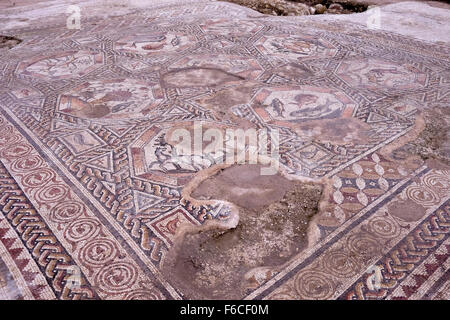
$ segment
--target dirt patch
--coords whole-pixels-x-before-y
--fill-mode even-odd
[[[369,134],[370,126],[360,120],[353,118],[339,118],[335,119],[314,120],[296,125],[295,130],[299,136],[308,136],[317,141],[324,142],[330,142],[336,144],[358,143],[359,144],[366,143],[369,139]]]
[[[219,171],[216,175],[204,181],[192,192],[191,196],[197,199],[202,200],[216,199],[231,202],[242,208],[250,210],[259,210],[271,203],[281,200],[285,193],[293,187],[294,182],[285,178],[279,174],[273,175],[261,175],[261,166],[257,165],[236,165]]]
[[[220,112],[224,115],[227,110],[236,105],[248,103],[250,100],[254,92],[254,88],[255,88],[257,84],[250,81],[246,81],[238,86],[223,88],[218,89],[214,94],[204,97],[197,99],[196,102],[210,109],[214,109],[215,111]]]
[[[290,80],[305,79],[314,75],[314,72],[303,65],[290,62],[292,63],[287,64],[283,66],[277,67],[274,71],[276,74],[282,77]]]
[[[443,167],[447,169],[450,164],[450,112],[447,107],[436,106],[435,107],[424,110],[423,115],[425,122],[425,126],[416,139],[407,143],[393,151],[391,155],[394,160],[405,160],[412,157],[418,157],[429,164],[433,167],[439,168]]]
[[[0,35],[0,49],[5,48],[10,49],[22,42],[23,41],[15,37]]]
[[[219,171],[213,176],[203,181],[192,193],[192,197],[199,199],[217,199],[231,201],[239,208],[239,223],[233,228],[227,229],[202,227],[186,234],[183,239],[179,239],[167,257],[163,270],[186,293],[186,297],[190,299],[238,299],[243,297],[250,285],[245,275],[255,268],[281,266],[307,246],[307,231],[309,222],[318,211],[322,190],[321,185],[289,180],[279,174],[271,176],[260,176],[260,165],[236,165]]]
[[[238,117],[233,114],[230,109],[235,106],[241,104],[245,104],[249,102],[254,94],[257,82],[248,80],[235,85],[224,88],[219,88],[210,94],[211,95],[201,97],[195,100],[199,105],[213,111],[217,117],[223,121],[230,121],[243,129],[247,129],[255,126],[250,121],[245,118]]]
[[[105,105],[101,104],[97,105],[93,105],[89,104],[87,107],[80,110],[76,110],[79,112],[77,112],[80,117],[87,118],[101,118],[106,116],[111,113],[111,110]]]
[[[174,70],[170,71],[162,76],[162,81],[166,87],[176,87],[181,88],[190,87],[215,86],[231,82],[241,81],[245,79],[244,78],[224,71],[219,69],[213,68],[186,68]]]
[[[388,206],[389,213],[407,222],[412,222],[420,220],[424,216],[426,212],[424,208],[420,205],[411,200],[407,199],[408,200],[398,200],[392,203]]]

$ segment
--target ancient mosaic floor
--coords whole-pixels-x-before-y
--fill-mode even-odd
[[[212,219],[227,221],[231,211],[224,202],[197,204],[182,195],[183,187],[211,164],[179,168],[170,164],[171,146],[164,137],[174,127],[190,127],[196,120],[214,127],[276,128],[280,132],[280,170],[289,177],[306,179],[323,186],[324,202],[308,229],[308,246],[282,266],[261,266],[244,281],[245,291],[239,298],[256,299],[448,299],[450,290],[450,205],[448,147],[436,156],[424,157],[414,153],[416,141],[427,124],[426,112],[435,112],[436,119],[447,121],[450,98],[450,47],[381,31],[370,30],[347,23],[326,23],[270,17],[226,3],[201,1],[195,4],[162,6],[102,21],[85,19],[82,30],[67,30],[63,24],[42,23],[42,27],[14,29],[14,35],[24,41],[12,49],[0,49],[0,297],[6,299],[175,299],[189,298],[161,268],[181,225],[201,225]],[[79,276],[82,286],[72,286],[71,278]]]

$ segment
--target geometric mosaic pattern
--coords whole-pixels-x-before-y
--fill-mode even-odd
[[[318,235],[315,243],[282,268],[271,270],[248,291],[247,299],[442,299],[449,290],[450,248],[450,171],[429,168],[423,163],[411,168],[382,153],[383,147],[410,132],[423,109],[450,104],[450,47],[438,44],[431,44],[381,31],[370,31],[345,23],[332,24],[267,17],[227,3],[203,2],[160,7],[105,21],[83,21],[83,30],[67,30],[62,24],[14,30],[23,43],[0,54],[0,271],[13,288],[0,291],[0,297],[15,299],[179,299],[184,295],[160,274],[161,263],[173,243],[175,233],[181,224],[201,225],[208,219],[226,219],[230,210],[223,205],[195,206],[180,195],[183,187],[201,168],[170,168],[167,162],[172,146],[163,139],[170,128],[198,121],[212,125],[234,127],[243,121],[256,128],[277,128],[280,133],[280,158],[282,170],[291,175],[330,181],[329,205],[314,225]],[[247,92],[222,111],[219,96],[225,92],[237,92],[245,85]],[[319,139],[312,128],[318,123],[328,124],[336,138]],[[416,208],[417,215],[410,219],[399,214],[396,205]],[[370,281],[375,271],[381,278],[381,289],[375,290]],[[355,134],[347,139],[339,132],[338,123]],[[80,274],[81,286],[71,287],[71,276]],[[324,137],[328,126],[319,126]]]

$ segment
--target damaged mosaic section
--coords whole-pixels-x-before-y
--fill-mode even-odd
[[[426,162],[430,167],[434,167],[440,169],[450,169],[450,145],[449,141],[450,123],[449,111],[447,107],[441,106],[434,106],[433,108],[429,108],[423,111],[424,127],[417,138],[396,149],[392,153],[392,157],[396,160],[405,160],[412,157],[418,158]]]
[[[191,193],[193,198],[207,200],[214,199],[227,201],[236,206],[239,213],[239,220],[236,225],[228,228],[224,225],[212,224],[188,230],[184,236],[180,236],[168,256],[163,269],[183,289],[187,298],[202,299],[206,298],[223,299],[237,299],[245,295],[246,291],[257,284],[257,275],[261,268],[270,273],[276,272],[276,269],[288,261],[308,245],[308,225],[318,211],[322,190],[322,185],[290,180],[280,174],[269,176],[260,175],[261,165],[233,165],[232,167],[218,170],[215,174],[201,182]]]

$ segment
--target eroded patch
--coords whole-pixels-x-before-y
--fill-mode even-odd
[[[251,99],[254,92],[254,88],[258,87],[256,82],[247,81],[241,85],[234,87],[230,88],[226,88],[219,90],[212,95],[210,95],[197,99],[198,103],[204,105],[211,105],[215,110],[220,111],[225,111],[234,106],[239,104],[243,104],[248,103]]]
[[[206,87],[215,86],[235,81],[240,81],[245,79],[219,69],[211,68],[184,68],[182,69],[174,70],[169,72],[162,76],[162,79],[166,87],[176,87],[180,88],[189,87]]]
[[[450,165],[450,141],[449,137],[450,133],[450,120],[448,108],[436,106],[436,107],[427,109],[423,111],[425,123],[423,130],[418,135],[415,139],[392,151],[392,157],[396,160],[406,160],[412,157],[418,157],[427,163],[430,167],[438,169],[448,169]]]
[[[407,222],[412,222],[420,220],[426,213],[425,208],[413,201],[408,199],[405,200],[399,200],[391,203],[388,208],[389,213],[396,217],[397,217]]]
[[[248,103],[256,90],[258,83],[254,81],[245,81],[237,85],[219,89],[204,96],[199,97],[195,101],[201,106],[213,111],[217,117],[223,121],[229,121],[236,124],[241,128],[246,129],[255,126],[249,120],[238,116],[234,115],[232,111],[232,107]]]
[[[15,37],[0,35],[0,49],[5,48],[10,49],[19,44],[19,43],[23,41]]]
[[[203,200],[215,199],[228,201],[246,210],[259,210],[272,203],[281,200],[284,194],[293,187],[294,182],[285,178],[279,174],[273,175],[261,175],[261,165],[236,165],[222,170],[212,177],[203,181],[191,194],[192,198]]]
[[[213,176],[201,182],[191,194],[195,199],[217,199],[232,202],[239,208],[239,221],[236,227],[228,229],[204,226],[187,233],[177,241],[174,248],[170,251],[162,269],[184,291],[188,299],[235,299],[242,298],[251,283],[245,279],[248,273],[256,268],[267,267],[276,267],[285,263],[307,246],[307,232],[309,222],[318,211],[322,190],[320,185],[289,180],[280,174],[269,176],[260,176],[260,165],[236,165],[226,169],[222,169]]]
[[[301,136],[308,136],[320,142],[328,142],[336,144],[357,143],[366,143],[369,139],[369,134],[370,126],[362,121],[354,118],[340,118],[336,119],[327,119],[316,121],[305,122],[296,126],[295,131]]]

